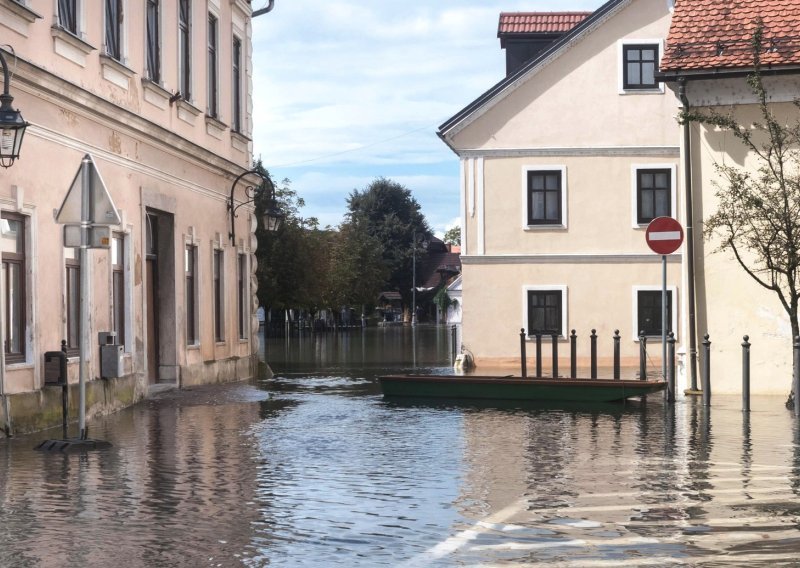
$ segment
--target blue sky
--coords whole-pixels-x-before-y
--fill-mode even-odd
[[[378,176],[400,182],[411,190],[437,235],[458,222],[458,158],[436,135],[437,127],[504,76],[504,55],[496,35],[500,11],[551,11],[594,10],[602,4],[602,0],[506,0],[424,0],[415,3],[397,0],[275,0],[275,10],[253,20],[254,150],[276,179],[288,178],[306,204],[302,215],[318,217],[322,226],[340,224],[346,209],[346,198],[353,189],[362,189]],[[254,9],[266,4],[267,0],[255,0]]]

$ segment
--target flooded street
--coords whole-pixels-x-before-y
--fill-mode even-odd
[[[275,379],[173,392],[90,424],[90,436],[111,441],[112,449],[80,455],[45,454],[31,450],[42,439],[60,435],[58,430],[0,441],[0,567],[69,566],[364,566],[665,566],[753,566],[796,565],[800,556],[800,449],[795,422],[780,398],[753,398],[749,420],[741,414],[739,397],[715,397],[709,413],[692,398],[667,409],[659,396],[622,405],[560,407],[489,407],[389,403],[382,399],[375,377],[386,372],[449,368],[449,329],[398,327],[274,340],[266,348]]]

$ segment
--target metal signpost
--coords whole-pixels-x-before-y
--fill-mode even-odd
[[[667,324],[667,255],[676,251],[682,245],[684,236],[683,229],[678,221],[670,217],[657,217],[650,222],[646,230],[646,241],[649,247],[656,253],[662,255],[662,338],[662,375],[666,380]]]
[[[82,160],[82,163],[55,218],[56,223],[64,224],[64,247],[80,248],[80,288],[81,292],[80,317],[79,416],[80,440],[87,440],[86,419],[86,383],[88,372],[91,325],[90,316],[91,312],[89,288],[90,284],[90,267],[89,250],[93,248],[111,248],[110,226],[121,224],[121,218],[91,156],[87,153]]]

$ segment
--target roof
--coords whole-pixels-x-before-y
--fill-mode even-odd
[[[431,252],[422,260],[418,262],[417,271],[417,282],[418,286],[426,288],[435,288],[451,277],[461,272],[461,262],[459,253],[447,252]]]
[[[752,39],[759,17],[763,22],[763,33],[761,63],[766,67],[800,64],[800,0],[752,0],[733,2],[729,0],[678,0],[674,10],[665,51],[660,67],[661,73],[723,69],[744,69],[753,67]]]
[[[438,135],[449,144],[445,138],[446,133],[498,100],[513,89],[516,84],[522,80],[524,76],[564,50],[579,38],[593,29],[595,25],[599,23],[632,0],[608,0],[608,1],[555,41],[519,69],[496,84],[444,123],[439,128]]]
[[[591,12],[502,12],[499,19],[498,32],[498,37],[505,34],[553,33],[562,33],[570,30],[591,14]]]

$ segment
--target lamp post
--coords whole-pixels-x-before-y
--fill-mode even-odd
[[[273,232],[278,230],[285,217],[278,206],[275,196],[275,190],[274,185],[268,177],[259,171],[254,169],[242,173],[235,179],[231,187],[230,197],[227,204],[227,207],[230,213],[230,228],[229,236],[232,244],[235,244],[235,218],[237,217],[236,210],[243,206],[254,202],[262,197],[265,192],[269,191],[269,200],[263,215],[264,228],[269,231]],[[235,205],[234,194],[236,187],[240,180],[246,176],[252,174],[261,178],[261,183],[258,187],[250,185],[245,187],[245,193],[247,200]]]
[[[413,240],[412,251],[412,310],[411,325],[415,327],[417,322],[416,305],[416,232],[414,230],[412,240]]]
[[[7,168],[11,166],[19,154],[24,133],[28,123],[24,121],[20,112],[12,107],[13,98],[10,94],[10,81],[7,64],[1,50],[0,52],[0,62],[3,72],[4,86],[3,93],[0,97],[0,166]]]

